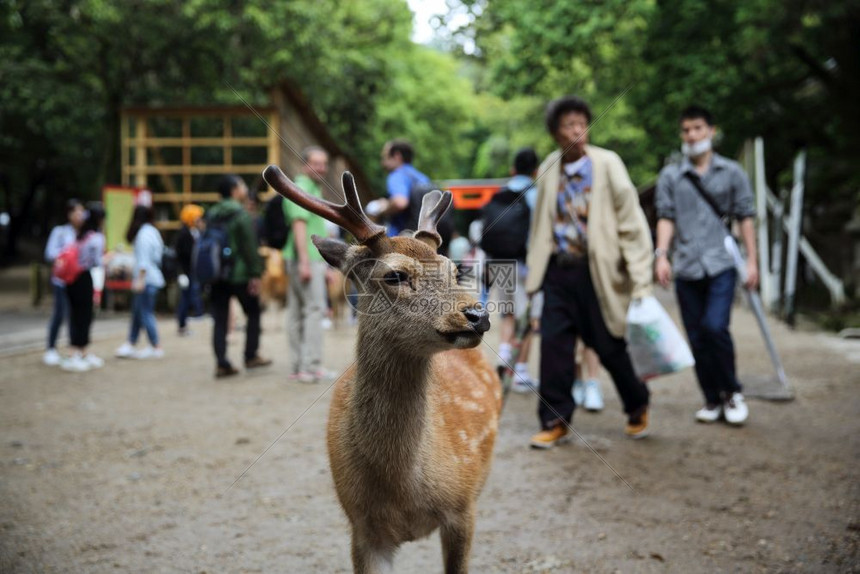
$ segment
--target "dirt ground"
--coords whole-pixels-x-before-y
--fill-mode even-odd
[[[330,394],[326,386],[285,382],[286,344],[280,317],[267,316],[262,351],[276,360],[272,369],[226,382],[214,381],[208,322],[196,323],[193,337],[179,339],[169,318],[160,321],[167,357],[161,361],[133,362],[109,358],[103,370],[81,374],[68,374],[42,365],[36,350],[0,357],[0,572],[350,572],[348,527],[334,496],[323,437]],[[481,498],[471,564],[472,572],[860,572],[860,432],[860,344],[818,333],[792,332],[775,323],[772,327],[798,397],[791,403],[751,401],[751,420],[745,428],[697,425],[692,418],[701,401],[691,370],[653,382],[652,437],[642,441],[625,440],[619,402],[606,376],[602,379],[608,407],[601,414],[576,413],[573,426],[606,462],[579,441],[545,452],[528,449],[528,438],[536,429],[536,397],[513,394],[503,414],[492,473]],[[770,373],[769,363],[751,315],[739,308],[733,324],[741,375]],[[438,535],[403,547],[395,561],[395,572],[442,572]],[[326,333],[327,368],[340,371],[352,361],[355,329],[346,326]],[[123,336],[116,333],[98,339],[93,349],[108,358]],[[238,360],[242,334],[235,334],[229,351]],[[485,341],[488,356],[498,343],[494,328]]]

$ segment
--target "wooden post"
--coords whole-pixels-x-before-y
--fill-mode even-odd
[[[228,167],[233,165],[232,158],[233,134],[232,129],[232,116],[226,114],[223,118],[223,141],[224,139],[223,152],[224,156],[223,161],[223,165]]]
[[[126,186],[130,185],[129,154],[129,150],[130,144],[129,139],[129,118],[126,112],[122,111],[120,119],[120,123],[121,133],[120,137],[121,153],[121,183]]]
[[[146,117],[140,116],[136,119],[135,156],[135,166],[138,171],[136,172],[133,185],[140,187],[147,187],[147,178],[146,169],[148,162],[147,149],[145,140],[147,136],[147,122]]]
[[[187,204],[192,202],[192,183],[191,174],[187,172],[187,167],[191,165],[191,139],[190,118],[186,116],[182,120],[182,163],[184,170],[182,176],[182,186],[183,204]]]
[[[791,194],[790,221],[785,288],[785,312],[786,322],[793,327],[795,318],[795,297],[797,268],[803,211],[804,177],[806,152],[802,149],[795,158],[793,179],[794,183]]]

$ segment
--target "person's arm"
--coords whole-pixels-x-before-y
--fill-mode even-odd
[[[252,295],[258,295],[260,290],[260,279],[263,269],[263,262],[258,252],[256,235],[252,219],[247,212],[243,211],[236,216],[239,220],[235,224],[237,240],[237,249],[241,258],[245,261],[248,274],[250,278],[248,282],[248,292]]]
[[[175,246],[176,254],[182,273],[187,276],[191,276],[191,263],[193,248],[193,236],[188,228],[184,227],[179,233],[177,237]]]
[[[672,278],[672,268],[668,256],[675,230],[675,212],[674,197],[671,178],[668,171],[664,170],[659,175],[655,193],[655,201],[658,220],[656,234],[656,251],[655,273],[657,281],[662,287],[667,288]]]
[[[610,167],[610,182],[618,223],[619,247],[633,285],[631,296],[636,299],[650,295],[653,282],[653,249],[650,232],[647,221],[639,203],[638,194],[620,157],[613,154]]]
[[[90,253],[88,254],[91,259],[93,264],[92,267],[97,267],[102,265],[105,248],[105,235],[98,231],[90,234],[87,243]]]
[[[742,239],[747,252],[746,275],[744,286],[748,289],[754,289],[758,286],[759,278],[759,271],[757,259],[757,249],[755,233],[755,215],[754,198],[748,177],[738,165],[734,172],[732,212],[734,217],[738,220]]]
[[[533,275],[537,266],[536,263],[537,253],[536,253],[538,225],[549,225],[549,217],[546,211],[544,196],[547,191],[546,181],[544,177],[547,171],[539,168],[535,185],[536,189],[534,199],[534,207],[531,211],[531,216],[529,230],[529,236],[527,246],[526,261],[527,273],[526,284],[532,287],[532,292],[527,291],[528,298],[531,298],[539,292],[540,287],[533,287],[537,284],[533,279]]]
[[[668,257],[668,253],[674,233],[674,221],[667,219],[659,219],[657,225],[655,257],[656,261],[655,268],[655,272],[657,280],[662,287],[667,288],[671,280],[672,274],[672,269]]]
[[[147,232],[145,228],[141,228],[138,232],[134,240],[134,252],[138,268],[137,274],[132,279],[132,292],[139,293],[145,289],[146,283],[146,271],[147,265],[152,258],[152,243],[147,237]]]
[[[757,249],[756,244],[754,218],[749,217],[741,220],[740,225],[741,236],[745,246],[747,254],[746,273],[746,278],[744,285],[746,288],[752,290],[757,288],[759,280],[759,272],[757,260]]]
[[[59,255],[62,249],[61,242],[62,229],[61,226],[55,226],[52,230],[45,248],[44,257],[47,262],[52,263]]]
[[[387,204],[381,214],[390,216],[398,213],[406,209],[409,204],[411,181],[408,175],[402,172],[391,172],[387,178],[387,185],[389,196]]]
[[[311,278],[310,262],[307,237],[307,222],[303,219],[294,219],[292,223],[292,230],[297,260],[299,267],[299,273],[300,279],[303,283],[307,283]]]

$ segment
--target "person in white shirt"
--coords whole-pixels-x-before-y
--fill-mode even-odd
[[[47,263],[52,264],[61,252],[76,241],[77,234],[85,219],[85,210],[82,204],[76,199],[70,199],[66,205],[66,214],[67,222],[52,229],[45,249],[44,256]],[[61,326],[68,314],[68,306],[65,283],[58,278],[52,276],[51,280],[53,299],[53,309],[49,324],[46,350],[43,356],[43,361],[46,365],[55,366],[61,364],[62,358],[56,348],[56,344]]]
[[[126,240],[134,246],[135,265],[132,274],[132,289],[133,293],[132,316],[128,339],[115,353],[116,357],[142,359],[161,358],[165,355],[160,345],[154,310],[158,291],[165,286],[165,280],[161,270],[161,262],[164,249],[164,244],[160,232],[154,226],[154,213],[151,207],[139,205],[135,209],[132,220],[126,235]],[[134,349],[142,327],[146,330],[150,345],[140,350]]]

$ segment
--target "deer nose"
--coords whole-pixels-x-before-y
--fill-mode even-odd
[[[477,334],[482,334],[489,330],[490,327],[489,316],[488,312],[482,308],[473,307],[462,310],[462,312],[469,323],[469,325]]]

